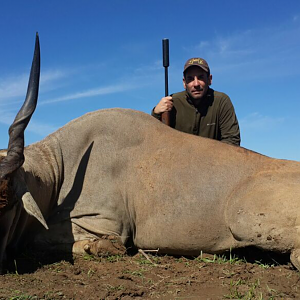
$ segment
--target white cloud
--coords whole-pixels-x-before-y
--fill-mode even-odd
[[[26,90],[26,86],[28,83],[28,73],[27,75],[23,74],[24,75],[21,75],[10,77],[3,79],[3,77],[0,81],[0,101],[3,99],[13,97],[17,97],[25,94]]]
[[[134,86],[126,84],[122,84],[118,85],[115,85],[92,89],[86,91],[80,92],[78,92],[60,97],[59,97],[52,99],[47,100],[40,102],[40,105],[56,103],[57,102],[62,102],[76,99],[92,97],[100,95],[103,95],[117,93],[132,89],[134,88]]]
[[[199,50],[197,51],[200,51],[210,46],[210,42],[208,41],[202,41],[197,45],[196,44],[196,48]]]
[[[59,79],[66,77],[71,73],[73,73],[69,70],[55,69],[53,70],[48,70],[44,72],[41,73],[41,78],[40,83],[44,85],[45,85],[50,82],[56,81]]]
[[[47,124],[38,122],[34,120],[31,120],[26,130],[41,136],[46,136],[51,133],[57,130],[58,128],[55,126],[54,126]]]
[[[34,120],[30,120],[30,122],[26,130],[39,135],[41,136],[45,136],[52,132],[54,132],[57,128],[55,126],[43,123],[38,122]],[[17,114],[12,113],[8,113],[5,111],[0,111],[1,118],[0,119],[0,123],[6,125],[8,130],[8,128],[13,122],[16,115]]]
[[[120,83],[115,85],[110,84],[110,85],[79,91],[77,86],[73,87],[74,93],[66,94],[59,97],[55,96],[46,100],[39,100],[39,106],[42,105],[68,101],[76,99],[84,99],[97,96],[118,93],[143,87],[147,85],[151,85],[157,78],[156,74],[158,69],[162,69],[162,62],[158,60],[154,62],[154,63],[133,69],[130,76],[122,77],[115,79]],[[10,124],[12,121],[13,117],[9,117],[11,112],[14,114],[18,110],[25,98],[28,82],[29,73],[16,76],[8,77],[5,80],[1,79],[0,92],[0,106],[7,117],[5,123],[2,119],[1,123]],[[95,70],[98,74],[98,69],[93,65],[91,66],[83,66],[71,69],[55,69],[43,71],[42,70],[40,82],[40,97],[43,93],[43,99],[47,98],[47,92],[56,90],[61,87],[62,82],[71,86],[77,84],[69,80],[74,78],[74,74],[78,73],[82,76],[94,76]],[[12,98],[16,98],[16,100],[12,100]]]
[[[4,101],[8,98],[20,97],[25,98],[29,78],[29,74],[20,74],[22,75],[11,76],[4,78],[0,79],[0,101]],[[63,70],[57,70],[49,70],[41,73],[40,84],[43,89],[46,89],[48,84],[51,84],[56,81],[62,78],[67,76],[68,72]],[[4,103],[9,103],[8,101]],[[13,102],[16,103],[18,102]]]
[[[155,76],[152,74],[155,73],[159,70],[163,70],[163,63],[161,58],[160,60],[156,60],[154,63],[145,65],[146,64],[141,65],[133,70],[132,74],[137,77],[133,78],[133,80],[137,80],[139,78],[143,78],[151,76]]]
[[[0,123],[10,126],[12,123],[16,115],[15,115],[12,113],[5,111],[1,110],[0,113],[1,117],[0,119]]]
[[[243,130],[249,130],[249,129],[253,131],[259,130],[260,131],[266,131],[270,130],[274,131],[274,127],[275,128],[284,122],[285,119],[283,117],[279,117],[277,118],[268,116],[264,116],[257,112],[254,112],[239,120],[240,126]]]
[[[89,89],[82,91],[76,91],[73,93],[54,98],[41,101],[39,105],[52,104],[52,103],[63,102],[78,99],[83,99],[103,95],[113,94],[135,89],[140,88],[151,85],[159,79],[163,75],[162,68],[162,60],[158,60],[150,64],[141,66],[127,72],[129,74],[123,75],[121,74],[119,78],[113,79],[120,83],[115,85],[109,84],[106,86],[97,87]],[[158,70],[162,72],[157,73]],[[78,88],[76,87],[74,90]]]
[[[197,44],[193,47],[186,47],[185,49],[189,54],[186,56],[193,56],[201,51],[201,56],[207,59],[211,66],[212,72],[214,74],[218,73],[222,74],[231,70],[231,72],[242,73],[243,77],[237,76],[236,80],[240,78],[244,80],[249,78],[253,79],[254,77],[267,78],[278,76],[276,72],[279,68],[282,76],[289,75],[300,74],[300,59],[299,55],[300,49],[300,27],[297,22],[280,24],[276,27],[260,28],[242,31],[237,31],[232,34],[224,36],[217,35],[209,41],[202,42]],[[209,43],[209,47],[205,46]]]

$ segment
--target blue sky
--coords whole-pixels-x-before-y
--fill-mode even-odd
[[[108,1],[92,0],[82,1],[56,0],[46,1],[40,0],[16,1],[0,1],[0,23],[1,45],[0,68],[0,148],[6,148],[8,141],[7,130],[25,97],[34,45],[35,31],[39,31],[42,62],[40,92],[38,106],[25,134],[27,144],[40,140],[71,120],[93,110],[115,107],[131,108],[149,113],[164,94],[164,70],[162,66],[162,38],[170,38],[169,93],[182,91],[182,68],[188,58],[198,56],[205,58],[209,62],[213,78],[212,88],[229,95],[235,107],[241,128],[242,146],[269,156],[300,161],[300,126],[299,122],[300,98],[300,1],[242,1],[138,0],[112,0]]]

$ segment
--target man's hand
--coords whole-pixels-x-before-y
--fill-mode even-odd
[[[154,109],[154,113],[159,114],[169,111],[171,111],[173,107],[173,103],[172,98],[171,96],[166,96],[168,97],[163,97]]]

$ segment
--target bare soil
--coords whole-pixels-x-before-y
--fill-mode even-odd
[[[21,255],[7,265],[6,274],[0,276],[0,299],[141,299],[300,299],[300,274],[290,263],[287,256],[260,252],[254,249],[249,249],[243,253],[229,253],[219,256],[203,254],[196,258],[167,256],[139,252],[131,255],[112,255],[104,257],[84,256],[67,257],[54,253],[36,253],[28,252]]]

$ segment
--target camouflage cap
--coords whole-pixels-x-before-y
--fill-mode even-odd
[[[203,69],[205,72],[210,73],[210,69],[207,62],[202,58],[192,58],[188,59],[184,66],[183,74],[189,67],[193,66],[197,66]]]

